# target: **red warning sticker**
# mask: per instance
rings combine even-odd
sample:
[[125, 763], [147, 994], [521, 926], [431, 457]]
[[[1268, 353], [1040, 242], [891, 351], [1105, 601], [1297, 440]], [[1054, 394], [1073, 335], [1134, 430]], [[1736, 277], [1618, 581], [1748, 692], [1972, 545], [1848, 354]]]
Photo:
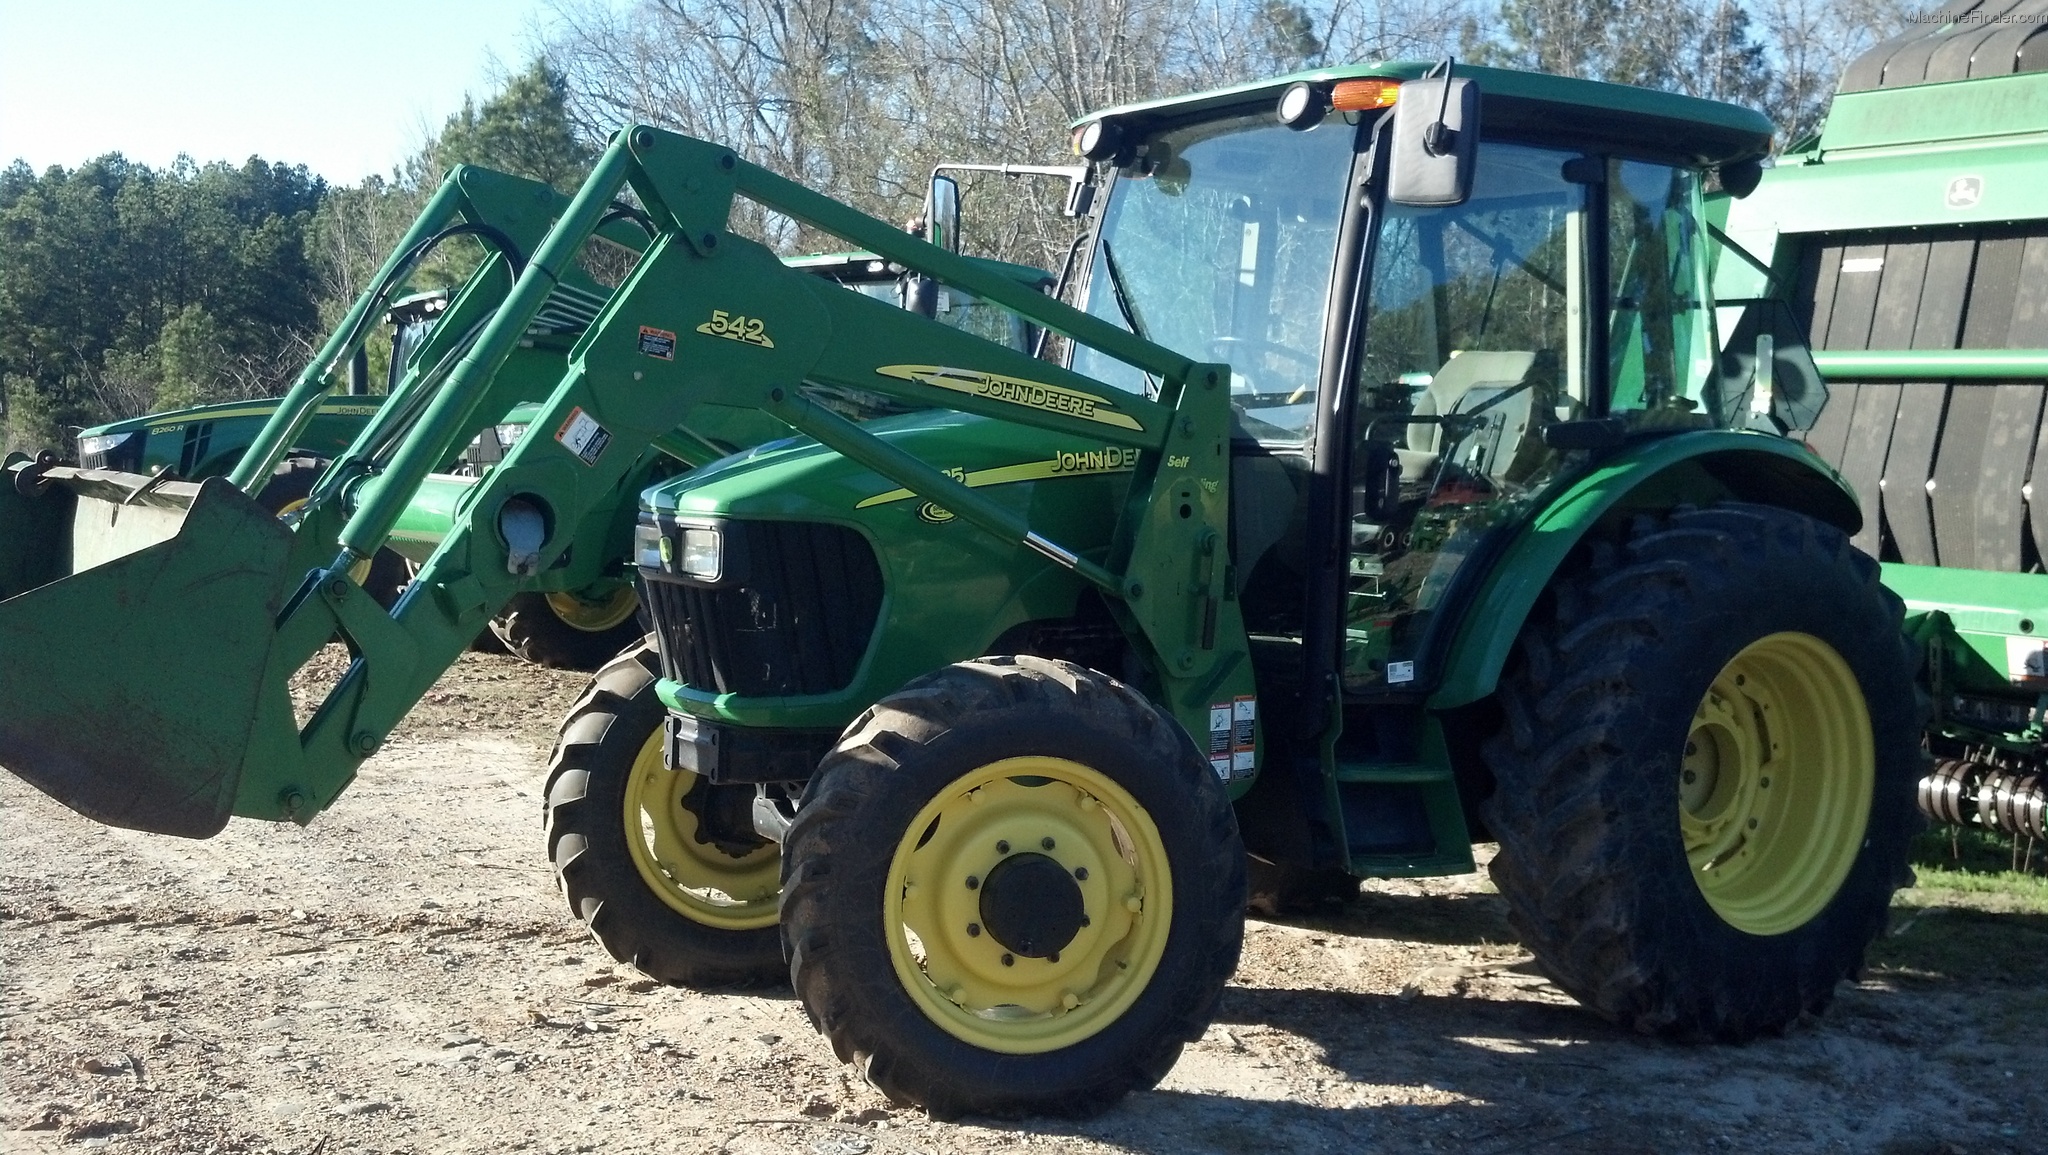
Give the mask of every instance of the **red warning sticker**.
[[673, 360], [677, 337], [674, 332], [648, 326], [640, 326], [639, 331], [639, 351], [644, 355], [664, 360]]

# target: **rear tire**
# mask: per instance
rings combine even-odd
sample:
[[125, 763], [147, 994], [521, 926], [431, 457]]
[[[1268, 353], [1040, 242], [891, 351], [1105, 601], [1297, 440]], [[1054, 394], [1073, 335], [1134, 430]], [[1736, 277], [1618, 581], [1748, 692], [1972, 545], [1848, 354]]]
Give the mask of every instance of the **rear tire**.
[[1638, 519], [1625, 543], [1554, 587], [1554, 614], [1524, 629], [1521, 664], [1500, 686], [1506, 726], [1485, 750], [1498, 784], [1485, 815], [1502, 848], [1489, 868], [1518, 933], [1556, 983], [1601, 1016], [1639, 1031], [1690, 1040], [1742, 1041], [1773, 1033], [1828, 1006], [1838, 983], [1859, 973], [1866, 947], [1884, 927], [1892, 891], [1911, 880], [1906, 845], [1919, 824], [1913, 797], [1922, 762], [1915, 654], [1900, 630], [1901, 603], [1878, 582], [1878, 566], [1832, 527], [1781, 509], [1733, 504]]
[[627, 585], [599, 603], [586, 602], [575, 594], [518, 593], [488, 626], [506, 651], [532, 664], [555, 669], [595, 670], [640, 640], [645, 632], [636, 616], [638, 600], [634, 587]]
[[726, 847], [699, 837], [706, 807], [750, 810], [753, 787], [712, 785], [688, 771], [669, 771], [660, 765], [666, 709], [654, 693], [660, 669], [653, 647], [643, 642], [599, 671], [563, 723], [547, 786], [546, 832], [549, 855], [571, 908], [612, 956], [667, 984], [695, 987], [772, 984], [786, 977], [777, 925], [776, 844], [756, 837]]
[[1237, 960], [1242, 937], [1245, 857], [1227, 796], [1185, 732], [1140, 695], [1103, 674], [1064, 662], [1018, 655], [960, 663], [914, 681], [855, 720], [811, 781], [784, 844], [784, 935], [793, 985], [811, 1018], [845, 1060], [894, 1100], [922, 1104], [938, 1119], [967, 1114], [1091, 1116], [1164, 1077], [1186, 1043], [1200, 1038]]

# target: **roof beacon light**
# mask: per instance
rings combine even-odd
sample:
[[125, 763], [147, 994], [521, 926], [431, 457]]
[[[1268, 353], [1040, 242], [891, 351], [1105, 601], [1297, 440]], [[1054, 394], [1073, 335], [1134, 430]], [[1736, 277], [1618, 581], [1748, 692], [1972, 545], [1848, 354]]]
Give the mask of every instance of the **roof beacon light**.
[[1342, 81], [1335, 85], [1331, 94], [1331, 105], [1337, 111], [1365, 111], [1389, 108], [1395, 104], [1399, 96], [1400, 82], [1395, 80], [1372, 78]]
[[1298, 131], [1305, 131], [1318, 125], [1327, 115], [1331, 107], [1330, 97], [1326, 90], [1308, 82], [1297, 82], [1284, 90], [1278, 102], [1275, 115], [1281, 124]]

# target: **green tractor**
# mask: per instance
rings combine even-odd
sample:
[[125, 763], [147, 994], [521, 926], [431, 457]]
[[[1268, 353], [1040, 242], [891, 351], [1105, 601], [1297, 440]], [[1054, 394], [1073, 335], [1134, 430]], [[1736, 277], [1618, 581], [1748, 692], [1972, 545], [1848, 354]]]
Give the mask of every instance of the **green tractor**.
[[1983, 828], [2020, 841], [2048, 839], [2048, 454], [2042, 399], [2048, 384], [2048, 140], [2048, 76], [2025, 62], [2042, 50], [2048, 3], [2028, 0], [1998, 23], [1958, 16], [1877, 46], [1847, 68], [1824, 131], [1789, 150], [1746, 199], [1723, 198], [1709, 208], [1724, 233], [1714, 287], [1728, 314], [1723, 330], [1733, 357], [1756, 361], [1756, 342], [1809, 344], [1829, 392], [1805, 439], [1858, 493], [1866, 518], [1853, 543], [1882, 562], [1884, 583], [1905, 600], [1907, 630], [1925, 651], [1924, 683], [1934, 706], [1927, 741], [1937, 761], [1918, 793], [1922, 810], [1935, 822]]
[[[563, 726], [547, 791], [548, 848], [575, 911], [614, 954], [671, 983], [714, 984], [786, 974], [832, 1048], [888, 1094], [937, 1113], [1093, 1113], [1160, 1079], [1211, 1018], [1242, 941], [1246, 859], [1370, 878], [1469, 872], [1480, 839], [1517, 928], [1551, 977], [1597, 1013], [1638, 1030], [1687, 1040], [1749, 1040], [1824, 1008], [1883, 925], [1914, 825], [1920, 720], [1900, 605], [1848, 538], [1862, 527], [1853, 491], [1796, 440], [1745, 430], [1761, 380], [1719, 362], [1701, 185], [1739, 182], [1769, 150], [1769, 122], [1725, 104], [1542, 75], [1400, 63], [1330, 69], [1105, 111], [1074, 130], [1094, 177], [1077, 309], [700, 141], [640, 125], [622, 130], [511, 285], [462, 290], [431, 341], [475, 334], [451, 372], [410, 375], [287, 528], [247, 497], [348, 348], [330, 343], [231, 479], [157, 485], [18, 460], [0, 497], [0, 637], [38, 661], [0, 666], [0, 764], [97, 821], [200, 838], [238, 817], [307, 822], [329, 805], [490, 615], [572, 557], [584, 525], [630, 510], [654, 640], [599, 671]], [[644, 206], [656, 239], [557, 368], [529, 432], [453, 508], [453, 526], [388, 613], [347, 575], [387, 541], [436, 463], [506, 410], [522, 333], [625, 189]], [[807, 276], [727, 227], [740, 196], [1069, 339], [1060, 365]], [[643, 490], [636, 456], [730, 413], [770, 418], [797, 432]], [[354, 661], [301, 725], [287, 679], [337, 633]], [[106, 685], [106, 652], [151, 668], [207, 637], [180, 679]], [[841, 406], [872, 394], [912, 408], [858, 423]], [[428, 231], [467, 211], [453, 195], [421, 222]]]

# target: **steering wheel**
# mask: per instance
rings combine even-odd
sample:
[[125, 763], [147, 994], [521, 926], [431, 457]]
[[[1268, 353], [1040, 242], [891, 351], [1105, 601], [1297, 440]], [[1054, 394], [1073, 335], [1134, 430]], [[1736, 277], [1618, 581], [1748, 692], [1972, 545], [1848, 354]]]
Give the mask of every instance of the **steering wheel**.
[[1245, 379], [1233, 371], [1233, 393], [1242, 400], [1276, 405], [1299, 404], [1309, 399], [1314, 391], [1313, 376], [1319, 367], [1320, 355], [1307, 353], [1294, 348], [1263, 339], [1220, 335], [1210, 340], [1212, 355], [1219, 361], [1233, 363], [1233, 354], [1249, 353], [1254, 356], [1270, 355], [1300, 367], [1308, 378], [1308, 383], [1284, 393], [1268, 393], [1249, 388], [1240, 392], [1237, 385]]

